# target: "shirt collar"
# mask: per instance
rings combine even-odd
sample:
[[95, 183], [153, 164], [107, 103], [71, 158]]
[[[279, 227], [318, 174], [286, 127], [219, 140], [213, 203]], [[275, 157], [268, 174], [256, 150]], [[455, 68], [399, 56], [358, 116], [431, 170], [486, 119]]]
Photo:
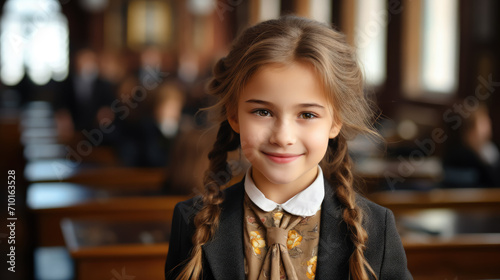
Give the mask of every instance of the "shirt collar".
[[244, 183], [245, 191], [251, 201], [264, 211], [269, 212], [279, 207], [291, 214], [305, 217], [314, 215], [320, 208], [325, 195], [323, 174], [321, 167], [318, 166], [318, 175], [311, 185], [284, 203], [283, 204], [279, 204], [265, 197], [265, 196], [256, 186], [251, 176], [251, 167], [247, 170]]

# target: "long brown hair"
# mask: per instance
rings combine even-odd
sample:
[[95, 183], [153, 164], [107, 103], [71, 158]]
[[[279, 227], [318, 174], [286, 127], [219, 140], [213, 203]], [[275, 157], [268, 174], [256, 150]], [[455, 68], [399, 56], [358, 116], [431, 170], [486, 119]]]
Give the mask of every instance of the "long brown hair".
[[210, 166], [205, 175], [205, 193], [203, 197], [203, 206], [194, 219], [196, 230], [192, 238], [193, 248], [191, 256], [181, 273], [178, 279], [199, 279], [202, 272], [202, 255], [201, 246], [210, 240], [217, 229], [223, 196], [221, 189], [230, 179], [230, 170], [227, 163], [227, 153], [239, 147], [239, 135], [232, 130], [227, 120], [229, 116], [235, 116], [239, 94], [248, 81], [257, 70], [266, 65], [275, 64], [285, 65], [299, 61], [312, 65], [323, 84], [324, 89], [335, 113], [338, 122], [342, 123], [342, 128], [338, 136], [329, 142], [329, 147], [322, 164], [326, 178], [334, 188], [335, 194], [343, 207], [343, 219], [348, 228], [354, 247], [349, 263], [350, 273], [353, 280], [369, 279], [368, 272], [377, 278], [364, 256], [365, 246], [368, 237], [363, 225], [363, 212], [356, 203], [351, 162], [347, 147], [347, 140], [359, 133], [377, 135], [371, 124], [373, 112], [363, 92], [363, 77], [353, 48], [346, 43], [345, 36], [326, 25], [315, 21], [293, 16], [284, 16], [278, 19], [263, 22], [245, 30], [235, 41], [228, 55], [218, 61], [213, 70], [214, 75], [208, 86], [209, 93], [217, 97], [219, 101], [212, 109], [217, 110], [220, 123], [217, 139], [209, 155]]

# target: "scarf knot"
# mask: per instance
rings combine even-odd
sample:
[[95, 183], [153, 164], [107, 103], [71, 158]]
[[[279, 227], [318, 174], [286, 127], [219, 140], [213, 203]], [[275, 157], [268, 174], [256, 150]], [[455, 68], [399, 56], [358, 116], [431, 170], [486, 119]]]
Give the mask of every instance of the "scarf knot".
[[285, 248], [287, 243], [288, 235], [288, 230], [286, 229], [281, 228], [277, 227], [271, 227], [267, 228], [267, 242], [268, 246], [271, 246], [277, 244], [283, 245]]

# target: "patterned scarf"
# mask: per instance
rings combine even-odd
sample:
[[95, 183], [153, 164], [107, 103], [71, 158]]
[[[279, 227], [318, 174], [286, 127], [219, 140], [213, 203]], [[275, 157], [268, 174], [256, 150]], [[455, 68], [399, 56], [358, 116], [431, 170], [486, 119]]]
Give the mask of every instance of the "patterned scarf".
[[260, 280], [269, 279], [274, 280], [287, 279], [291, 280], [306, 279], [314, 279], [315, 277], [319, 239], [320, 209], [315, 215], [308, 217], [302, 217], [293, 215], [286, 212], [278, 207], [269, 213], [262, 210], [257, 206], [245, 194], [244, 206], [244, 213], [245, 217], [244, 226], [245, 260], [245, 269], [246, 279], [253, 280]]

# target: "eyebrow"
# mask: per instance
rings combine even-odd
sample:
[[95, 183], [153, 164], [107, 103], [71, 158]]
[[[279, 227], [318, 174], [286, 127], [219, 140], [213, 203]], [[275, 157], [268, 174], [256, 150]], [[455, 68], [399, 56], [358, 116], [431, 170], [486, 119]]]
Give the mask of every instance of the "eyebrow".
[[[314, 107], [317, 108], [321, 109], [325, 109], [325, 107], [317, 103], [300, 103], [302, 104], [298, 104], [297, 107], [306, 108]], [[269, 106], [270, 106], [274, 105], [270, 102], [262, 100], [254, 99], [250, 99], [244, 102], [247, 103], [251, 103]]]

